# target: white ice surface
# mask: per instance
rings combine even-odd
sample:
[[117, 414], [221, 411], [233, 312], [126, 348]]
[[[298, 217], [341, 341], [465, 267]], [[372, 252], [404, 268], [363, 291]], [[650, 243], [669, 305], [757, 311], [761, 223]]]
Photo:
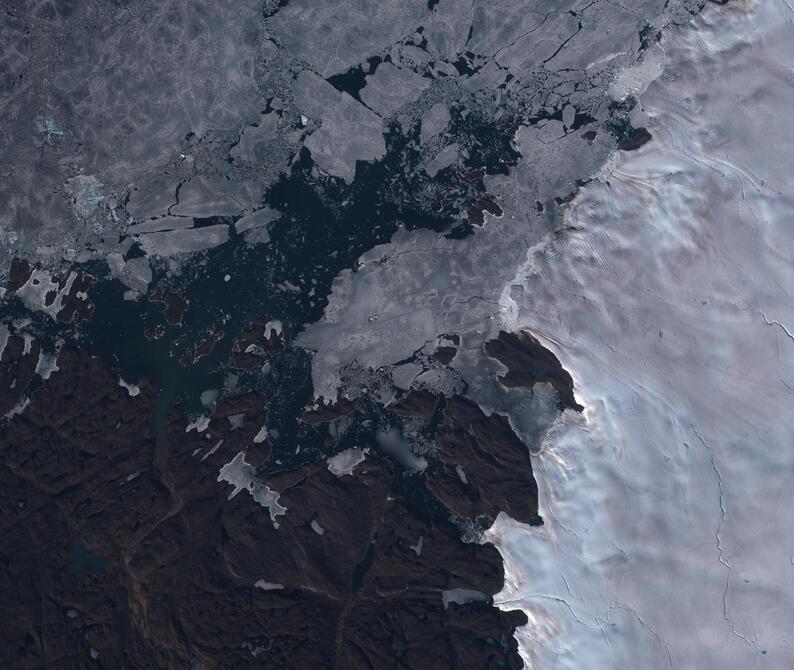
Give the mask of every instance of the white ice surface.
[[[45, 353], [44, 351], [40, 351], [39, 357], [35, 371], [42, 379], [47, 380], [49, 379], [52, 373], [58, 371], [57, 361], [58, 353]], [[2, 350], [0, 350], [0, 356], [2, 356]]]
[[140, 389], [138, 385], [126, 382], [123, 378], [119, 378], [119, 386], [125, 388], [128, 392], [129, 396], [136, 396], [140, 393]]
[[362, 450], [356, 447], [352, 447], [336, 454], [327, 459], [328, 469], [335, 475], [339, 477], [352, 474], [355, 469], [360, 463], [364, 461], [369, 450], [367, 449]]
[[[42, 311], [54, 319], [63, 307], [63, 301], [71, 291], [74, 281], [77, 277], [77, 273], [73, 271], [70, 272], [65, 284], [62, 289], [54, 280], [50, 271], [42, 269], [32, 271], [28, 281], [15, 292], [29, 309]], [[48, 305], [46, 296], [50, 293], [54, 293], [55, 297]]]
[[283, 584], [269, 582], [263, 579], [259, 579], [254, 583], [254, 587], [259, 588], [266, 591], [269, 590], [282, 590], [285, 588]]
[[280, 493], [272, 490], [263, 482], [257, 478], [255, 467], [245, 461], [245, 452], [241, 451], [228, 463], [221, 468], [217, 478], [218, 482], [224, 481], [235, 487], [228, 497], [229, 501], [242, 491], [247, 491], [258, 504], [268, 509], [275, 528], [280, 527], [275, 517], [286, 514], [287, 508], [279, 504]]
[[572, 209], [569, 223], [578, 228], [533, 249], [515, 281], [525, 287], [520, 303], [512, 302], [508, 286], [502, 301], [504, 326], [530, 328], [556, 353], [575, 379], [577, 398], [587, 407], [583, 416], [565, 412], [533, 459], [545, 526], [531, 529], [501, 515], [489, 534], [505, 557], [506, 584], [495, 600], [507, 609], [522, 607], [531, 620], [517, 635], [528, 668], [749, 670], [794, 668], [794, 213], [794, 13], [785, 0], [712, 7], [691, 25], [672, 31], [662, 40], [670, 63], [642, 97], [654, 139], [641, 150], [620, 155], [600, 179], [585, 188]]

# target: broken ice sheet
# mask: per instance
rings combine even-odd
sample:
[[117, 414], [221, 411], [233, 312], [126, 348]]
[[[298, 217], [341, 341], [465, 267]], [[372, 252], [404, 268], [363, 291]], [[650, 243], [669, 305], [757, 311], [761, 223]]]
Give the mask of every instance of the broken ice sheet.
[[339, 92], [321, 78], [303, 71], [296, 79], [294, 90], [296, 105], [310, 117], [323, 120], [321, 127], [313, 132], [306, 141], [306, 145], [318, 166], [329, 174], [340, 177], [351, 183], [356, 171], [356, 161], [372, 161], [382, 158], [386, 152], [382, 120], [376, 115], [347, 95]]
[[73, 208], [78, 215], [84, 218], [89, 217], [99, 205], [105, 200], [106, 196], [103, 185], [96, 177], [89, 175], [79, 175], [68, 180], [65, 185], [65, 189], [73, 197]]
[[[76, 272], [70, 271], [64, 286], [60, 288], [57, 282], [53, 280], [53, 275], [49, 270], [37, 269], [32, 271], [27, 281], [16, 293], [29, 309], [42, 311], [54, 319], [63, 307], [64, 301], [71, 291], [74, 282], [78, 276]], [[49, 296], [55, 295], [54, 299]]]
[[225, 225], [211, 225], [200, 228], [194, 228], [183, 230], [143, 233], [137, 236], [137, 240], [148, 256], [168, 256], [199, 251], [217, 246], [227, 241], [229, 237], [229, 227]]

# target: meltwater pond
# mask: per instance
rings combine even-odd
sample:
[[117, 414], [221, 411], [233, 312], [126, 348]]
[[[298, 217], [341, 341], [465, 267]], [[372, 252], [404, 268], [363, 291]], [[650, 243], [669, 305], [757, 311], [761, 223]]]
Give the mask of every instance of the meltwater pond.
[[531, 623], [518, 631], [524, 659], [529, 668], [662, 668], [733, 669], [794, 668], [794, 262], [794, 11], [786, 0], [712, 6], [691, 24], [665, 34], [662, 43], [667, 58], [659, 78], [640, 96], [654, 140], [639, 150], [619, 155], [576, 199], [565, 235], [534, 247], [502, 302], [505, 326], [528, 328], [552, 348], [576, 380], [577, 399], [587, 407], [583, 417], [567, 411], [548, 436], [534, 463], [546, 525], [530, 529], [502, 515], [489, 534], [506, 559], [506, 584], [495, 600], [507, 609], [522, 606]]

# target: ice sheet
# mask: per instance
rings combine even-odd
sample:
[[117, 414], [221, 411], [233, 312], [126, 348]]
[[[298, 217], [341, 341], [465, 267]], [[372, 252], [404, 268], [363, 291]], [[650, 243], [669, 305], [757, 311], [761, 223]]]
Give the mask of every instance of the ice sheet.
[[575, 378], [577, 398], [587, 407], [583, 417], [566, 411], [534, 458], [545, 526], [531, 529], [501, 515], [490, 533], [506, 560], [506, 584], [495, 600], [507, 609], [521, 606], [531, 615], [529, 625], [517, 631], [526, 665], [531, 668], [654, 668], [741, 669], [794, 667], [794, 395], [794, 258], [794, 145], [794, 13], [785, 0], [739, 2], [708, 10], [692, 24], [666, 34], [663, 44], [670, 62], [642, 97], [654, 139], [640, 150], [618, 156], [598, 180], [585, 188], [572, 208], [567, 236], [534, 247], [514, 283], [525, 286], [517, 304], [506, 286], [502, 303], [504, 325], [527, 327], [545, 341]]

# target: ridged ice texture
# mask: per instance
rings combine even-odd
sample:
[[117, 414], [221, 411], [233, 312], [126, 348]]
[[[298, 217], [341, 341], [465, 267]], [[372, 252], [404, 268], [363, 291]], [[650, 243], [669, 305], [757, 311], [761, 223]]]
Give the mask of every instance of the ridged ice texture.
[[693, 23], [664, 36], [668, 62], [663, 74], [642, 97], [654, 139], [639, 151], [623, 154], [581, 193], [570, 214], [571, 230], [562, 239], [535, 246], [516, 281], [525, 291], [505, 291], [502, 303], [505, 325], [529, 327], [553, 349], [576, 380], [577, 399], [587, 407], [584, 417], [566, 412], [534, 459], [545, 526], [531, 529], [501, 515], [490, 534], [506, 558], [507, 583], [497, 599], [504, 608], [523, 607], [531, 623], [517, 632], [527, 667], [546, 669], [586, 668], [781, 669], [794, 667], [794, 65], [794, 13], [785, 0], [711, 8]]

